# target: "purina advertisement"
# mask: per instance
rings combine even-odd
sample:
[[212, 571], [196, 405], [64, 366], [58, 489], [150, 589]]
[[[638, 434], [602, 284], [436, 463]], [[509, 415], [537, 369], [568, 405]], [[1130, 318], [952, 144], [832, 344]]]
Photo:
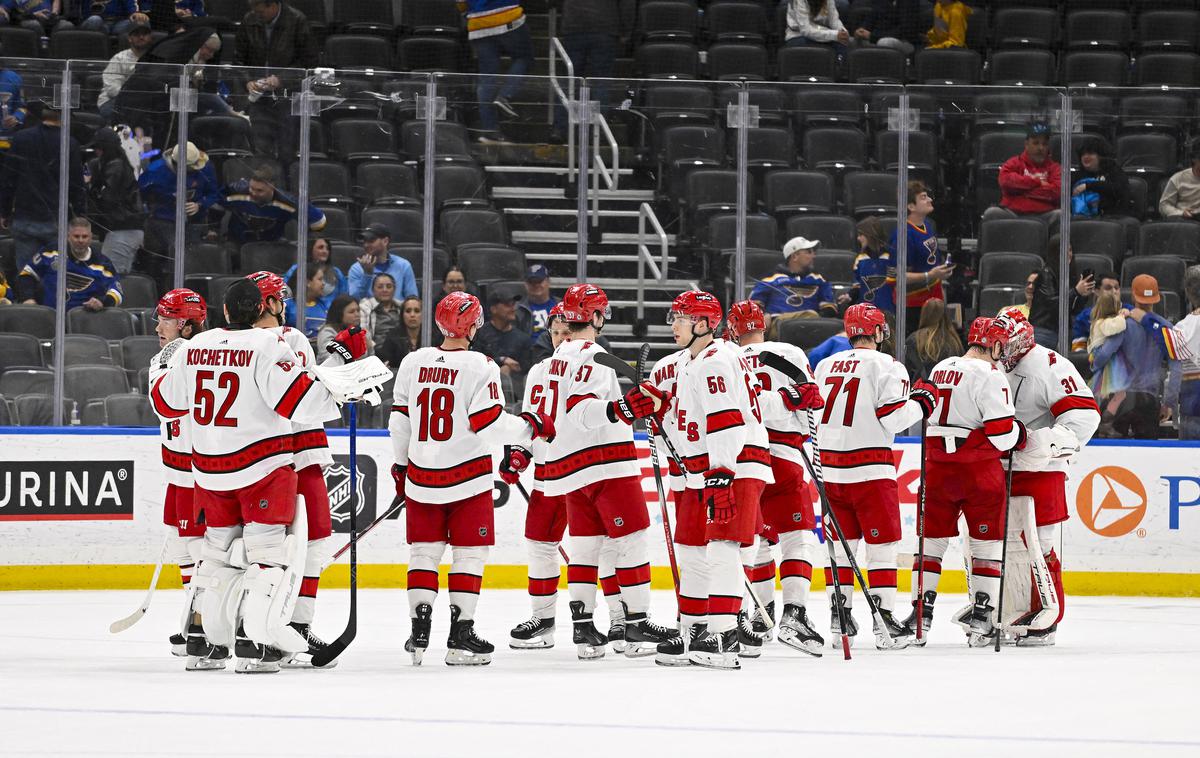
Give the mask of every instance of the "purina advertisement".
[[[76, 433], [32, 433], [26, 429], [6, 429], [0, 435], [0, 578], [6, 566], [148, 565], [157, 557], [166, 529], [162, 523], [163, 483], [157, 430], [120, 432], [89, 430]], [[1096, 591], [1138, 595], [1137, 583], [1144, 582], [1151, 593], [1200, 595], [1200, 448], [1172, 442], [1119, 444], [1107, 441], [1090, 444], [1078, 457], [1069, 471], [1067, 498], [1071, 518], [1063, 527], [1060, 550], [1065, 570], [1077, 576], [1096, 575], [1088, 585]], [[356, 480], [350, 480], [348, 438], [343, 430], [329, 433], [335, 462], [326, 472], [335, 533], [331, 540], [333, 550], [342, 545], [349, 530], [349, 510], [353, 501], [360, 529], [393, 505], [391, 444], [384, 431], [359, 432]], [[497, 479], [494, 488], [497, 543], [488, 562], [492, 565], [523, 566], [526, 558], [523, 536], [524, 502], [520, 494]], [[919, 468], [917, 443], [908, 439], [896, 445], [902, 521], [906, 535], [901, 552], [914, 551]], [[403, 513], [383, 524], [359, 543], [359, 563], [397, 565], [407, 563]], [[650, 536], [654, 566], [667, 566], [662, 540], [661, 515], [645, 438], [637, 440], [652, 523]], [[946, 565], [958, 565], [952, 553]]]

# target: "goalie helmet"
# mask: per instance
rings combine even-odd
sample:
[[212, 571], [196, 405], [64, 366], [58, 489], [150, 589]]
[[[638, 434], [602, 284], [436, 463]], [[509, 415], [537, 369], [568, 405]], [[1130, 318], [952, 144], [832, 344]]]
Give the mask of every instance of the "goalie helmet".
[[246, 276], [258, 287], [264, 301], [269, 298], [275, 298], [281, 301], [291, 300], [293, 296], [290, 288], [282, 277], [269, 271], [259, 271]]
[[1036, 345], [1034, 328], [1020, 312], [1010, 308], [994, 319], [989, 332], [1002, 347], [999, 361], [1006, 371], [1012, 371], [1020, 361]]
[[709, 293], [700, 291], [688, 291], [679, 295], [674, 299], [668, 317], [668, 323], [673, 323], [678, 316], [685, 316], [695, 321], [702, 319], [707, 323], [710, 331], [715, 330], [721, 320], [723, 313], [720, 303], [715, 296]]
[[865, 336], [874, 337], [878, 326], [883, 328], [883, 339], [886, 340], [890, 334], [885, 315], [880, 309], [870, 303], [861, 303], [850, 306], [844, 314], [844, 325], [847, 336], [851, 341], [857, 337]]
[[594, 285], [584, 283], [572, 285], [564, 294], [561, 302], [562, 310], [562, 317], [569, 323], [580, 323], [585, 324], [592, 323], [593, 315], [599, 313], [606, 320], [610, 319], [612, 315], [611, 309], [606, 293], [600, 288]]
[[443, 335], [450, 338], [469, 338], [471, 326], [478, 328], [483, 325], [483, 309], [477, 297], [465, 292], [458, 291], [447, 294], [438, 305], [435, 314], [435, 321]]
[[177, 319], [182, 322], [190, 322], [203, 323], [207, 317], [207, 306], [202, 296], [192, 290], [184, 288], [177, 288], [166, 293], [158, 302], [156, 310], [156, 315], [161, 318]]
[[727, 316], [727, 327], [732, 338], [737, 339], [746, 334], [753, 331], [760, 331], [765, 329], [765, 317], [762, 310], [758, 304], [751, 300], [745, 300], [732, 304]]

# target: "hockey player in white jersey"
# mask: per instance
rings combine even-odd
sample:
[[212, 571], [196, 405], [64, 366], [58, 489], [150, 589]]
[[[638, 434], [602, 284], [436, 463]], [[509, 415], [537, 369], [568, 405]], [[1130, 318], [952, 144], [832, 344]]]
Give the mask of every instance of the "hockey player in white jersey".
[[[765, 341], [765, 318], [760, 306], [752, 300], [736, 302], [730, 307], [727, 319], [730, 336], [738, 342], [759, 385], [761, 409], [768, 436], [774, 482], [766, 485], [761, 498], [762, 515], [767, 538], [760, 541], [754, 567], [748, 573], [756, 593], [774, 621], [774, 599], [775, 563], [771, 551], [772, 542], [778, 542], [782, 559], [779, 565], [784, 607], [779, 626], [779, 640], [790, 647], [815, 656], [820, 656], [824, 641], [808, 619], [807, 606], [813, 566], [818, 557], [814, 506], [804, 472], [803, 446], [808, 440], [808, 421], [796, 411], [822, 408], [823, 401], [815, 383], [795, 386], [790, 378], [761, 362], [758, 357], [764, 350], [782, 356], [811, 375], [809, 361], [803, 350], [791, 344]], [[753, 631], [762, 634], [767, 628], [757, 621]]]
[[274, 672], [283, 654], [307, 651], [309, 643], [289, 625], [301, 582], [306, 535], [286, 533], [288, 525], [299, 524], [296, 477], [292, 464], [293, 422], [319, 423], [337, 417], [338, 411], [332, 394], [301, 366], [295, 353], [279, 335], [252, 326], [262, 317], [266, 305], [254, 282], [238, 279], [226, 291], [224, 310], [229, 327], [204, 331], [174, 353], [166, 371], [152, 384], [151, 397], [158, 415], [175, 419], [190, 415], [192, 427], [192, 464], [197, 508], [203, 509], [207, 525], [202, 560], [196, 576], [205, 634], [212, 644], [233, 645], [239, 672]]
[[[869, 303], [850, 306], [844, 315], [844, 326], [852, 348], [818, 364], [815, 377], [824, 394], [825, 404], [817, 432], [827, 498], [852, 552], [861, 538], [866, 541], [867, 583], [888, 629], [874, 628], [877, 648], [892, 649], [907, 647], [910, 636], [894, 618], [897, 577], [897, 548], [901, 535], [895, 459], [893, 452], [894, 436], [922, 418], [922, 402], [928, 402], [933, 388], [920, 379], [912, 389], [904, 365], [878, 349], [890, 334], [883, 312]], [[840, 542], [834, 541], [842, 595], [836, 595], [831, 567], [824, 571], [830, 601], [832, 644], [840, 647], [843, 633], [855, 637], [858, 627], [850, 613], [854, 576]], [[842, 630], [838, 603], [845, 604], [847, 628]], [[829, 538], [831, 524], [824, 524]]]
[[433, 605], [439, 588], [438, 567], [448, 543], [452, 553], [448, 588], [451, 622], [445, 661], [449, 665], [483, 665], [489, 663], [495, 646], [476, 635], [474, 620], [487, 553], [495, 541], [492, 493], [493, 452], [507, 442], [528, 447], [535, 438], [554, 438], [554, 424], [549, 415], [529, 412], [516, 416], [504, 412], [499, 368], [488, 356], [468, 349], [484, 319], [479, 299], [463, 291], [448, 294], [436, 308], [435, 321], [445, 338], [440, 347], [424, 347], [405, 356], [397, 372], [389, 428], [396, 460], [392, 470], [398, 498], [406, 498], [406, 531], [411, 550], [407, 583], [412, 632], [405, 648], [419, 666], [429, 642]]
[[593, 356], [604, 350], [594, 341], [611, 313], [605, 293], [595, 285], [579, 284], [569, 287], [562, 299], [563, 315], [570, 332], [552, 356], [546, 380], [559, 430], [548, 451], [542, 479], [547, 496], [565, 496], [570, 537], [568, 575], [574, 641], [580, 659], [599, 658], [608, 639], [595, 627], [593, 620], [600, 551], [606, 536], [616, 544], [616, 574], [625, 611], [626, 656], [653, 655], [658, 644], [673, 637], [674, 631], [649, 621], [650, 581], [648, 535], [649, 520], [631, 424], [660, 410], [666, 396], [650, 383], [643, 383], [622, 396], [614, 370], [593, 362]]
[[[1028, 444], [1014, 456], [1011, 497], [1031, 497], [1034, 505], [1037, 541], [1055, 589], [1059, 610], [1052, 625], [1040, 631], [1031, 629], [1016, 642], [1020, 646], [1053, 646], [1057, 627], [1065, 609], [1061, 562], [1055, 548], [1059, 540], [1060, 524], [1069, 517], [1066, 499], [1066, 477], [1070, 461], [1095, 433], [1100, 421], [1100, 412], [1090, 388], [1071, 362], [1056, 352], [1035, 343], [1033, 327], [1018, 310], [1008, 308], [1004, 313], [1008, 337], [1001, 363], [1012, 388], [1017, 419], [1028, 429]], [[1034, 602], [1028, 613], [1035, 614], [1041, 609], [1037, 590], [1030, 592]]]
[[[210, 645], [204, 637], [202, 626], [193, 610], [194, 589], [190, 585], [203, 543], [204, 520], [194, 507], [194, 479], [191, 466], [191, 437], [188, 417], [172, 418], [160, 417], [161, 453], [167, 487], [164, 497], [164, 523], [173, 530], [165, 560], [179, 565], [182, 583], [187, 593], [187, 604], [180, 632], [171, 636], [172, 654], [189, 658], [185, 668], [189, 670], [223, 669], [229, 654], [228, 648]], [[169, 291], [158, 302], [155, 315], [160, 351], [150, 361], [149, 376], [151, 383], [165, 371], [172, 355], [192, 337], [204, 330], [207, 318], [207, 306], [202, 296], [192, 290], [180, 288]]]
[[930, 375], [936, 401], [923, 394], [917, 396], [926, 419], [925, 502], [925, 564], [918, 566], [914, 560], [913, 615], [906, 623], [906, 630], [915, 633], [917, 583], [915, 571], [923, 571], [925, 594], [923, 605], [925, 629], [930, 626], [942, 560], [951, 538], [957, 536], [959, 515], [966, 516], [971, 557], [970, 605], [954, 617], [967, 631], [969, 646], [980, 647], [992, 644], [999, 625], [996, 613], [1000, 584], [1006, 478], [1000, 454], [1025, 446], [1025, 428], [1016, 420], [1009, 384], [994, 362], [1003, 354], [1008, 337], [1005, 319], [977, 318], [969, 329], [965, 356], [947, 358], [934, 366]]

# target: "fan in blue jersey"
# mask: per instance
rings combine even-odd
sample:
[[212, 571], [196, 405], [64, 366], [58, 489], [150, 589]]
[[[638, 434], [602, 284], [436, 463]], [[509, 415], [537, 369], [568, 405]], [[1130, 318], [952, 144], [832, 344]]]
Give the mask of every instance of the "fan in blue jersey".
[[[241, 179], [223, 188], [221, 204], [230, 215], [228, 226], [228, 238], [239, 243], [277, 241], [284, 238], [287, 223], [297, 219], [297, 202], [295, 198], [278, 190], [275, 186], [274, 170], [264, 166], [255, 170], [251, 177]], [[307, 211], [307, 220], [310, 232], [321, 232], [326, 225], [326, 217], [320, 209], [310, 204]]]
[[882, 226], [876, 217], [868, 216], [857, 224], [857, 240], [861, 250], [854, 262], [854, 277], [856, 288], [856, 301], [870, 303], [886, 312], [895, 313], [895, 280], [896, 272], [893, 252], [887, 244]]
[[766, 314], [784, 314], [821, 311], [825, 315], [835, 317], [837, 313], [831, 284], [812, 269], [820, 240], [809, 240], [803, 237], [795, 237], [782, 248], [785, 261], [776, 271], [758, 282], [751, 293], [750, 299], [757, 302]]
[[[123, 296], [116, 268], [107, 257], [91, 248], [92, 236], [91, 224], [87, 219], [77, 218], [70, 222], [68, 230], [68, 247], [66, 291], [66, 309], [80, 307], [97, 312], [105, 307], [121, 306]], [[42, 250], [20, 272], [17, 283], [18, 297], [24, 303], [37, 303], [53, 307], [56, 302], [59, 252], [52, 250]]]

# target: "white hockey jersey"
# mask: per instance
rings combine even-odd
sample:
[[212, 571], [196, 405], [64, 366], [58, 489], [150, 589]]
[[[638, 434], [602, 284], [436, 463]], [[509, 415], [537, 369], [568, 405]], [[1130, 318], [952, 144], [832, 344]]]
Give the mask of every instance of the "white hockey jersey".
[[761, 362], [758, 357], [763, 352], [771, 352], [781, 356], [804, 370], [810, 381], [813, 379], [810, 365], [806, 354], [801, 348], [787, 343], [773, 342], [762, 342], [741, 347], [756, 378], [760, 389], [759, 401], [764, 423], [767, 429], [771, 455], [803, 466], [803, 445], [808, 439], [808, 427], [806, 414], [789, 411], [778, 394], [778, 390], [794, 383], [791, 378]]
[[1070, 361], [1054, 351], [1036, 344], [1007, 375], [1013, 393], [1017, 419], [1026, 425], [1032, 440], [1026, 451], [1018, 451], [1014, 456], [1013, 469], [1019, 471], [1066, 471], [1070, 461], [1065, 458], [1047, 460], [1032, 452], [1043, 447], [1034, 438], [1037, 431], [1057, 426], [1072, 433], [1082, 447], [1091, 439], [1100, 422], [1099, 408], [1088, 385]]
[[[193, 487], [194, 483], [191, 460], [192, 454], [190, 420], [188, 415], [174, 417], [159, 415], [160, 423], [161, 456], [164, 468], [164, 480], [169, 484], [187, 488]], [[153, 386], [159, 377], [166, 373], [169, 362], [175, 351], [184, 348], [188, 341], [182, 338], [178, 338], [162, 348], [151, 360], [149, 368], [149, 385]], [[158, 405], [152, 403], [157, 415]]]
[[152, 384], [151, 399], [159, 416], [178, 419], [190, 414], [192, 429], [192, 464], [196, 485], [208, 490], [228, 491], [254, 484], [278, 468], [292, 463], [294, 422], [318, 423], [338, 417], [338, 408], [325, 387], [307, 372], [283, 337], [267, 329], [214, 329], [199, 333], [173, 354], [167, 370]]
[[532, 440], [532, 429], [526, 421], [504, 411], [499, 367], [487, 355], [474, 351], [426, 347], [411, 353], [401, 361], [393, 391], [394, 401], [389, 426], [396, 462], [407, 467], [406, 495], [416, 502], [432, 504], [451, 503], [490, 491], [493, 486], [493, 456], [505, 442], [528, 447]]
[[[677, 412], [677, 382], [678, 374], [691, 360], [690, 351], [681, 349], [658, 360], [652, 367], [647, 381], [659, 389], [671, 393], [672, 397], [668, 408], [663, 417], [662, 428], [672, 445], [678, 450], [681, 444]], [[660, 440], [654, 441], [662, 460], [666, 461], [665, 469], [668, 473], [669, 486], [672, 491], [681, 492], [686, 488], [686, 482], [683, 472]], [[660, 467], [664, 466], [660, 460]]]
[[[333, 463], [324, 426], [319, 423], [293, 423], [293, 463], [296, 469], [300, 470], [312, 465], [328, 466]], [[316, 359], [311, 344], [301, 331], [287, 326], [281, 326], [269, 330], [282, 336], [300, 360], [300, 365], [306, 368], [319, 363]]]
[[926, 427], [928, 459], [933, 461], [966, 462], [995, 459], [1015, 445], [1020, 435], [1014, 421], [1015, 413], [1007, 380], [999, 368], [981, 359], [955, 356], [944, 360], [935, 365], [930, 374], [930, 381], [937, 386], [937, 402]]
[[713, 344], [705, 349], [678, 371], [677, 384], [676, 428], [680, 442], [677, 448], [687, 470], [687, 487], [693, 489], [702, 489], [706, 470], [721, 468], [733, 471], [736, 479], [755, 479], [773, 483], [767, 434], [758, 404], [758, 385], [740, 348], [723, 340], [714, 340]]
[[556, 436], [549, 446], [543, 473], [544, 490], [548, 496], [564, 495], [599, 481], [641, 475], [633, 440], [632, 427], [621, 422], [612, 423], [607, 416], [607, 406], [621, 395], [616, 372], [591, 360], [604, 349], [590, 341], [568, 339], [561, 343], [550, 359], [546, 381], [555, 410]]
[[[547, 358], [536, 364], [526, 374], [525, 396], [522, 405], [522, 412], [533, 412], [553, 416], [556, 405], [553, 394], [557, 389], [557, 385], [552, 389], [547, 382], [547, 374], [551, 358]], [[544, 439], [534, 439], [531, 444], [530, 450], [534, 468], [533, 490], [543, 490], [542, 477], [549, 445]]]
[[831, 356], [817, 365], [816, 381], [823, 393], [825, 405], [820, 418], [817, 431], [824, 477], [829, 482], [846, 483], [895, 478], [896, 470], [892, 447], [895, 435], [921, 419], [921, 408], [908, 398], [909, 378], [905, 367], [891, 356], [875, 350], [856, 348]]

